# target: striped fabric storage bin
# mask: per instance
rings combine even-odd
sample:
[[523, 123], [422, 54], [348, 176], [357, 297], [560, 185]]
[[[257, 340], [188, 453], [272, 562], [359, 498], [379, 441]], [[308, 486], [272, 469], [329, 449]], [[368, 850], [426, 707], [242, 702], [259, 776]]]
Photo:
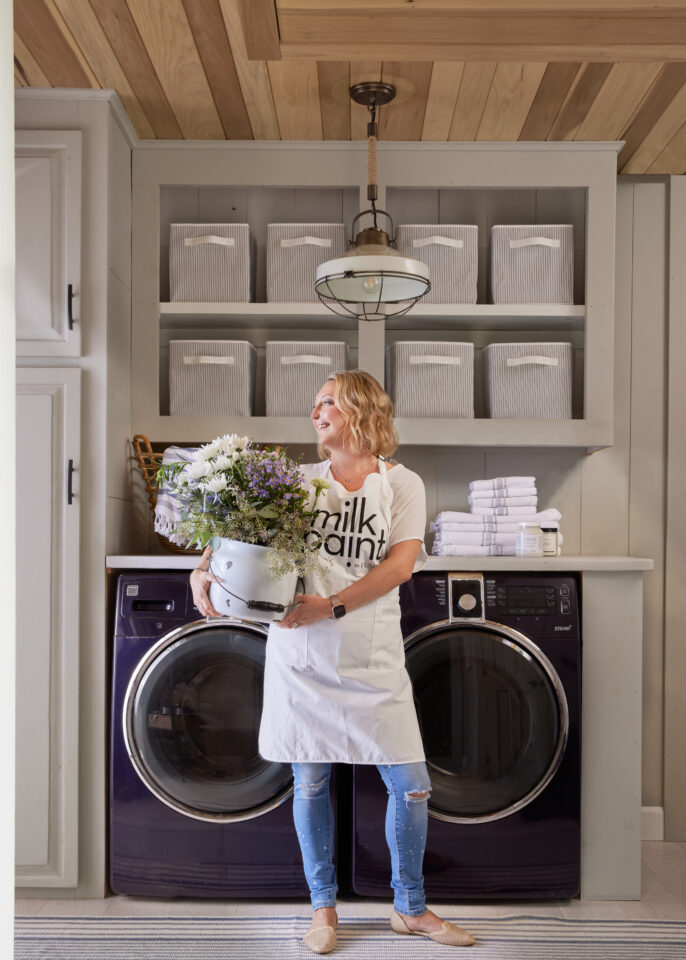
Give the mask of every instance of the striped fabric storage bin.
[[314, 342], [268, 341], [266, 345], [266, 368], [265, 383], [267, 416], [310, 416], [316, 395], [325, 383], [330, 374], [347, 368], [347, 344], [343, 342]]
[[323, 223], [277, 224], [267, 225], [267, 302], [316, 302], [318, 299], [314, 289], [314, 283], [317, 266], [325, 261], [342, 256], [346, 249], [344, 224]]
[[176, 340], [169, 343], [170, 411], [171, 416], [252, 416], [253, 410], [256, 349], [248, 341], [206, 340]]
[[178, 301], [250, 302], [250, 233], [248, 224], [170, 224], [170, 300]]
[[387, 349], [387, 370], [390, 395], [394, 405], [395, 417], [424, 418], [474, 418], [474, 388], [473, 384], [474, 348], [472, 343], [462, 342], [430, 342], [398, 341]]
[[495, 226], [491, 227], [491, 291], [493, 303], [550, 303], [573, 304], [573, 225], [558, 225]]
[[478, 247], [478, 227], [474, 225], [442, 225], [399, 225], [397, 229], [397, 250], [405, 256], [422, 261], [430, 268], [431, 289], [421, 302], [444, 303], [477, 303]]
[[565, 342], [535, 343], [501, 343], [488, 345], [485, 350], [488, 410], [490, 418], [521, 419], [570, 419], [572, 415], [572, 344]]

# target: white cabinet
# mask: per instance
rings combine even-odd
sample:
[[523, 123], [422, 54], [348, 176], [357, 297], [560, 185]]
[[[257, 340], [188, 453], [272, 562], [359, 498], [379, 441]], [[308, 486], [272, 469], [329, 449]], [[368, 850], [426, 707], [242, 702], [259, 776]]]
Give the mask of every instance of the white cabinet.
[[34, 131], [18, 130], [16, 134], [15, 159], [16, 191], [16, 309], [17, 351], [19, 356], [70, 357], [79, 356], [81, 351], [80, 319], [81, 283], [81, 132], [73, 130]]
[[17, 621], [16, 670], [17, 674], [16, 757], [16, 884], [26, 887], [72, 887], [77, 885], [78, 847], [79, 552], [80, 486], [80, 370], [75, 368], [17, 368], [17, 540], [16, 547]]

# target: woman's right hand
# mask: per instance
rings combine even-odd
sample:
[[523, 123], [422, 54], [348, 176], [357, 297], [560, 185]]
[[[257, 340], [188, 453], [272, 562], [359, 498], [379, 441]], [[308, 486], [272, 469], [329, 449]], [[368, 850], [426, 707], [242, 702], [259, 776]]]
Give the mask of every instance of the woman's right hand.
[[190, 581], [194, 604], [202, 615], [208, 617], [218, 617], [222, 615], [216, 611], [209, 600], [209, 588], [212, 582], [222, 582], [220, 578], [209, 572], [209, 559], [211, 555], [211, 550], [208, 546], [203, 553], [200, 565], [191, 572]]

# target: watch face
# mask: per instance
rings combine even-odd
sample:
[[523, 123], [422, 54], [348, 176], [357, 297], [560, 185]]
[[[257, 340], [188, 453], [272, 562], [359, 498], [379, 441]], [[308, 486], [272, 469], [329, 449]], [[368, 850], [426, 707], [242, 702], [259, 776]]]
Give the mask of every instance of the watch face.
[[345, 615], [346, 610], [344, 604], [340, 604], [333, 607], [333, 614], [335, 618], [340, 618]]

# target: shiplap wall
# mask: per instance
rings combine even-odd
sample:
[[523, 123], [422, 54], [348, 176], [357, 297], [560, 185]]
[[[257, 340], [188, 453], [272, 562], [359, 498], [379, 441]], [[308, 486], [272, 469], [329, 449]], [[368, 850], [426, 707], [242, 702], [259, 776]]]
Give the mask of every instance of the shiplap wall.
[[[565, 554], [636, 555], [655, 559], [655, 571], [645, 574], [644, 652], [643, 805], [659, 807], [662, 803], [664, 617], [663, 613], [666, 449], [666, 299], [668, 184], [665, 179], [618, 178], [615, 314], [615, 446], [592, 453], [568, 448], [401, 448], [395, 457], [422, 476], [426, 486], [429, 519], [443, 509], [467, 510], [468, 481], [479, 478], [506, 475], [536, 475], [541, 508], [555, 506], [561, 511]], [[147, 521], [147, 534], [138, 542], [139, 552], [163, 552]], [[307, 460], [317, 459], [314, 446], [290, 447], [290, 452]], [[612, 696], [612, 678], [608, 678], [608, 695]]]

